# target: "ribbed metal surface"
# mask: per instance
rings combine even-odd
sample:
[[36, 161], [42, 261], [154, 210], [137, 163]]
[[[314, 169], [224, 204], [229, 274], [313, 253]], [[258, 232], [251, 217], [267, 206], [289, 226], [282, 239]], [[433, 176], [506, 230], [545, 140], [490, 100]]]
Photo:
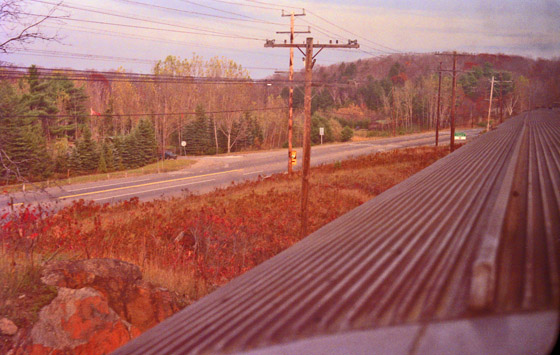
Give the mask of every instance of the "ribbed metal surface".
[[210, 353], [243, 351], [320, 335], [420, 322], [466, 318], [483, 314], [502, 314], [559, 308], [560, 166], [560, 119], [558, 111], [541, 110], [511, 118], [496, 130], [488, 133], [398, 185], [320, 229], [299, 243], [192, 305], [118, 350], [116, 354]]

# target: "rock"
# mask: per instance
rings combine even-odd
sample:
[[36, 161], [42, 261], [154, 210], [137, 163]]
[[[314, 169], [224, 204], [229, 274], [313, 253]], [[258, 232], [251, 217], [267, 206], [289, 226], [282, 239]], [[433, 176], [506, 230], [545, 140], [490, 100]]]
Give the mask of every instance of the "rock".
[[86, 287], [90, 287], [102, 293], [108, 300], [109, 306], [123, 319], [130, 323], [141, 331], [145, 331], [176, 312], [179, 308], [167, 290], [153, 287], [150, 283], [142, 281], [142, 276], [139, 267], [126, 262], [113, 259], [91, 259], [76, 261], [68, 261], [53, 263], [44, 269], [41, 280], [48, 285], [77, 289]]
[[0, 334], [3, 335], [7, 335], [11, 336], [16, 334], [18, 330], [18, 327], [10, 320], [6, 318], [2, 318], [1, 320], [0, 318]]
[[91, 288], [72, 289], [61, 287], [56, 298], [47, 306], [40, 311], [38, 320], [31, 330], [30, 342], [21, 353], [40, 354], [72, 353], [79, 354], [95, 354], [108, 353], [123, 345], [131, 339], [130, 326], [125, 322], [110, 308], [106, 298], [102, 293]]
[[155, 288], [150, 284], [146, 282], [141, 282], [129, 289], [126, 298], [126, 308], [127, 320], [141, 330], [144, 331], [154, 326], [179, 310], [168, 291], [161, 288]]

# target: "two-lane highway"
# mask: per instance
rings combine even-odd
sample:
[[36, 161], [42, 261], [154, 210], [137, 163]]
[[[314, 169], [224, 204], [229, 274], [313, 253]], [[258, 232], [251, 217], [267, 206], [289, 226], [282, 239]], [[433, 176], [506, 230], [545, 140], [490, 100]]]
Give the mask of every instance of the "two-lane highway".
[[[201, 157], [194, 166], [177, 172], [147, 175], [136, 177], [109, 180], [50, 188], [41, 191], [23, 192], [0, 197], [0, 210], [5, 210], [13, 202], [15, 207], [25, 204], [44, 203], [52, 204], [57, 208], [80, 199], [89, 200], [101, 203], [111, 203], [137, 197], [142, 200], [150, 200], [162, 197], [178, 196], [186, 190], [196, 193], [202, 193], [237, 182], [286, 171], [287, 167], [287, 149], [235, 155]], [[312, 147], [311, 165], [318, 165], [382, 151], [406, 147], [429, 145], [434, 143], [434, 133], [423, 133], [405, 136], [340, 144], [332, 144]], [[465, 130], [468, 140], [479, 134], [480, 129]], [[298, 163], [295, 169], [301, 168], [302, 149], [296, 149], [298, 156]], [[444, 142], [449, 139], [449, 132], [442, 132], [439, 141]]]

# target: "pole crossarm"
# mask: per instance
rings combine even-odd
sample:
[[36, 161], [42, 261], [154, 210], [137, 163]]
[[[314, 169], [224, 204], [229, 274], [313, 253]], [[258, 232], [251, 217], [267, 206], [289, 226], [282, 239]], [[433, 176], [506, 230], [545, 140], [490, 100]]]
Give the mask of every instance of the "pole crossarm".
[[299, 16], [306, 16], [305, 10], [303, 7], [302, 12], [297, 14], [292, 12], [287, 14], [286, 14], [284, 10], [282, 10], [282, 15], [280, 16], [284, 17]]
[[307, 34], [311, 33], [311, 29], [309, 25], [307, 31], [296, 31], [290, 32], [292, 31], [277, 31], [276, 34]]
[[[296, 48], [304, 55], [305, 67], [304, 106], [303, 143], [302, 185], [301, 202], [301, 226], [300, 233], [302, 237], [306, 236], [308, 231], [308, 208], [310, 177], [311, 133], [311, 120], [312, 82], [312, 70], [316, 61], [315, 58], [324, 48], [359, 48], [358, 40], [348, 40], [348, 44], [339, 44], [337, 41], [326, 44], [313, 44], [313, 37], [307, 37], [305, 44], [297, 44], [293, 43], [293, 12], [292, 15], [291, 28], [290, 35], [291, 33], [290, 43], [281, 43], [277, 44], [274, 40], [267, 39], [264, 45], [267, 48], [290, 48], [290, 81], [292, 80], [293, 70], [293, 49]], [[288, 142], [289, 156], [292, 157], [291, 134], [292, 121], [291, 119], [292, 95], [293, 91], [290, 91], [290, 99], [289, 138]], [[289, 173], [291, 173], [291, 165], [289, 162]], [[320, 49], [314, 54], [315, 48]], [[305, 53], [302, 51], [305, 47]]]
[[[313, 48], [321, 48], [319, 49], [328, 48], [360, 48], [360, 47], [356, 40], [348, 40], [348, 44], [313, 44]], [[301, 44], [279, 43], [275, 43], [275, 40], [266, 40], [264, 47], [269, 48], [297, 48], [301, 50], [302, 48], [306, 48], [306, 44]]]

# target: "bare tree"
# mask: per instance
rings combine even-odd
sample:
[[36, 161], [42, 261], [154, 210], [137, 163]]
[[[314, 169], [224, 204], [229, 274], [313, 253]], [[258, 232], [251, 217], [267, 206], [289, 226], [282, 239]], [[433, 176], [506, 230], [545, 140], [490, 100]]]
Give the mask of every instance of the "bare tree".
[[7, 53], [14, 50], [20, 45], [24, 45], [32, 42], [36, 40], [44, 40], [49, 41], [58, 40], [57, 35], [51, 35], [47, 34], [41, 30], [40, 25], [49, 19], [55, 18], [53, 13], [58, 9], [62, 2], [50, 7], [45, 15], [35, 14], [28, 12], [27, 5], [25, 0], [0, 0], [0, 28], [3, 33], [0, 37], [0, 53]]

